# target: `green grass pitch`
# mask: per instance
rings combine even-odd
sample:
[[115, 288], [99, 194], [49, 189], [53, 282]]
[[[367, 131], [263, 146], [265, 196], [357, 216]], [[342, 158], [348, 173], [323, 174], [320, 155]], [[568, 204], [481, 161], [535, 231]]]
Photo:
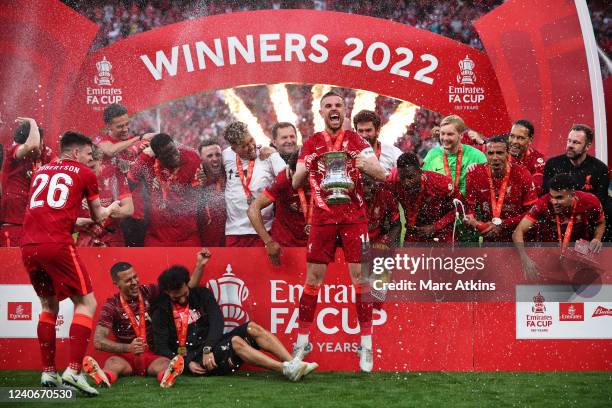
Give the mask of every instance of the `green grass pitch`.
[[[100, 396], [93, 398], [79, 396], [77, 400], [62, 406], [94, 408], [153, 407], [204, 407], [209, 408], [224, 407], [349, 407], [353, 408], [366, 407], [382, 408], [395, 407], [479, 407], [487, 406], [502, 407], [612, 407], [612, 372], [554, 372], [532, 373], [504, 372], [412, 372], [363, 374], [359, 373], [337, 372], [313, 373], [300, 382], [293, 383], [276, 374], [257, 372], [241, 372], [236, 375], [224, 377], [196, 378], [189, 376], [180, 376], [174, 387], [166, 390], [159, 388], [154, 378], [129, 377], [120, 379], [111, 389], [100, 389]], [[40, 373], [32, 371], [1, 371], [0, 376], [0, 387], [36, 387], [40, 378]], [[56, 404], [26, 403], [22, 402], [11, 406], [61, 406]]]

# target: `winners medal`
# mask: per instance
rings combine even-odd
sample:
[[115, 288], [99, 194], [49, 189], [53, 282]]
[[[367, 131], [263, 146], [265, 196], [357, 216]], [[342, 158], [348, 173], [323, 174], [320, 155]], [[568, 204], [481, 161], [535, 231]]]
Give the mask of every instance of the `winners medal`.
[[181, 312], [176, 304], [172, 304], [173, 312], [173, 316], [177, 334], [178, 343], [178, 347], [177, 352], [179, 355], [186, 356], [187, 354], [186, 342], [188, 330], [189, 316], [190, 313], [188, 304]]
[[490, 197], [492, 213], [493, 217], [492, 216], [491, 222], [493, 225], [498, 226], [502, 225], [502, 219], [500, 218], [503, 206], [505, 199], [507, 186], [509, 181], [511, 168], [509, 163], [506, 163], [506, 171], [501, 183], [500, 189], [498, 194], [496, 194], [493, 182], [493, 177], [489, 166], [486, 167], [490, 192]]
[[251, 182], [253, 175], [255, 160], [249, 160], [247, 168], [247, 173], [245, 175], [240, 156], [236, 153], [236, 162], [237, 172], [245, 194], [247, 198], [247, 204], [250, 206], [255, 199], [251, 191], [249, 186]]
[[309, 236], [312, 222], [313, 202], [314, 198], [311, 194], [310, 205], [308, 204], [305, 193], [303, 188], [300, 188], [297, 190], [301, 206], [305, 221], [304, 233]]
[[137, 321], [133, 311], [125, 297], [120, 292], [120, 301], [122, 308], [130, 321], [133, 330], [136, 336], [142, 339], [145, 345], [145, 348], [148, 348], [147, 341], [146, 331], [145, 308], [144, 298], [140, 290], [138, 290], [139, 318]]

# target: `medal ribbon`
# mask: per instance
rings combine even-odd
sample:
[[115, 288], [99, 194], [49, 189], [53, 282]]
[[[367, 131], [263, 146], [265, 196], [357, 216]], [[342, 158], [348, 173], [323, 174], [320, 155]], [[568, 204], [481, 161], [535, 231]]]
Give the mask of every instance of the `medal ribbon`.
[[255, 161], [250, 159], [247, 170], [246, 179], [245, 178], [244, 171], [242, 166], [242, 162], [238, 154], [236, 154], [236, 161], [237, 171], [245, 193], [248, 199], [252, 199], [253, 195], [249, 187], [252, 178]]
[[120, 300], [122, 307], [124, 311], [127, 315], [129, 319], [136, 336], [142, 339], [145, 344], [147, 343], [146, 329], [145, 310], [144, 298], [138, 289], [139, 315], [139, 320], [137, 323], [134, 313], [132, 309], [125, 298], [121, 292], [120, 295]]
[[185, 307], [185, 310], [181, 313], [178, 306], [176, 304], [172, 304], [173, 312], [173, 316], [176, 329], [179, 346], [178, 348], [179, 354], [186, 355], [186, 343], [188, 327], [189, 317], [189, 306]]
[[[457, 191], [459, 187], [459, 183], [461, 172], [462, 164], [463, 150], [460, 144], [455, 165], [455, 170], [454, 187]], [[450, 167], [446, 151], [444, 151], [443, 156], [444, 171], [447, 176], [452, 178]]]
[[323, 133], [324, 137], [326, 145], [327, 145], [327, 151], [341, 151], [341, 147], [345, 134], [344, 130], [341, 130], [332, 146], [331, 137], [325, 130]]
[[163, 170], [162, 170], [160, 161], [156, 159], [155, 161], [154, 168], [155, 176], [159, 183], [162, 194], [162, 199], [164, 204], [167, 203], [169, 192], [169, 187], [171, 182], [175, 180], [179, 169], [179, 167], [171, 171], [169, 171], [170, 173], [166, 180], [163, 180], [162, 177]]
[[421, 175], [420, 186], [418, 195], [416, 200], [414, 204], [413, 211], [411, 211], [407, 218], [408, 225], [415, 226], [417, 217], [424, 195], [425, 190], [424, 185], [425, 184], [423, 175]]
[[569, 220], [564, 235], [561, 234], [561, 224], [560, 220], [559, 215], [556, 215], [556, 223], [559, 243], [561, 244], [561, 251], [563, 252], [569, 243], [571, 238], [572, 228], [573, 230], [574, 217], [574, 213], [576, 205], [576, 201], [577, 200], [573, 199], [572, 208], [570, 214]]
[[497, 195], [494, 187], [492, 174], [489, 166], [487, 164], [486, 168], [490, 190], [491, 201], [492, 217], [495, 218], [502, 218], [500, 217], [502, 210], [503, 204], [505, 200], [507, 186], [509, 181], [510, 173], [510, 166], [508, 162], [506, 165], [506, 172], [502, 181], [497, 199], [496, 197]]
[[306, 194], [305, 196], [304, 188], [298, 188], [297, 192], [299, 197], [302, 210], [302, 211], [304, 215], [306, 225], [311, 225], [312, 221], [313, 197], [311, 194], [310, 205], [307, 203]]

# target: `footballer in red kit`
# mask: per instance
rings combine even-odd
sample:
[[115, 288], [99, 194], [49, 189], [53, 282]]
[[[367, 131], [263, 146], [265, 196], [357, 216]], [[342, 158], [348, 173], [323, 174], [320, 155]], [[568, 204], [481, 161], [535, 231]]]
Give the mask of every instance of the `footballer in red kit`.
[[[113, 283], [120, 290], [116, 294], [108, 298], [102, 307], [95, 331], [93, 344], [97, 350], [112, 353], [101, 368], [93, 357], [86, 356], [83, 362], [84, 370], [98, 385], [110, 387], [120, 376], [138, 375], [143, 376], [149, 375], [156, 376], [162, 388], [167, 388], [173, 385], [176, 376], [181, 374], [183, 363], [182, 358], [171, 359], [156, 354], [150, 349], [153, 344], [150, 307], [155, 303], [161, 292], [157, 284], [140, 285], [137, 272], [129, 262], [117, 262], [111, 268], [110, 272]], [[203, 269], [212, 255], [206, 248], [202, 248], [197, 254], [196, 262], [193, 273], [188, 283], [189, 288], [197, 287], [203, 274]], [[114, 337], [108, 337], [112, 333]]]
[[118, 200], [120, 204], [120, 210], [112, 218], [108, 218], [103, 224], [95, 223], [91, 220], [88, 207], [85, 202], [82, 208], [80, 216], [77, 220], [78, 234], [76, 246], [81, 247], [99, 246], [104, 247], [121, 247], [125, 246], [124, 236], [119, 224], [118, 220], [131, 216], [134, 210], [131, 194], [126, 176], [116, 167], [109, 164], [102, 164], [103, 152], [94, 144], [93, 149], [93, 159], [91, 167], [97, 177], [100, 201], [103, 206], [107, 206]]
[[515, 230], [512, 237], [521, 258], [525, 275], [530, 278], [537, 278], [537, 267], [535, 263], [527, 254], [524, 248], [524, 236], [532, 227], [537, 226], [538, 240], [542, 242], [559, 242], [562, 253], [573, 242], [580, 240], [586, 240], [590, 242], [589, 247], [591, 252], [597, 253], [601, 250], [602, 244], [601, 240], [605, 231], [605, 219], [603, 209], [597, 197], [590, 193], [575, 190], [576, 186], [576, 179], [569, 174], [561, 173], [553, 177], [549, 183], [549, 193], [541, 197], [531, 208], [523, 218]]
[[[139, 136], [129, 136], [130, 121], [127, 108], [120, 104], [114, 103], [109, 105], [104, 109], [103, 118], [108, 133], [98, 136], [96, 142], [104, 154], [102, 165], [106, 166], [113, 165], [121, 172], [126, 175], [142, 150], [146, 148], [155, 133], [149, 133]], [[132, 196], [134, 211], [132, 217], [124, 218], [121, 223], [127, 246], [142, 246], [144, 241], [144, 234], [145, 200], [148, 196], [143, 184], [139, 184], [133, 187]]]
[[466, 176], [466, 194], [467, 214], [463, 222], [479, 230], [485, 241], [494, 242], [511, 242], [512, 233], [524, 215], [536, 201], [537, 197], [531, 175], [527, 169], [522, 166], [508, 160], [508, 143], [503, 136], [489, 138], [486, 143], [485, 154], [489, 163], [476, 165]]
[[509, 144], [509, 151], [510, 155], [509, 160], [513, 163], [523, 165], [531, 173], [536, 190], [538, 196], [547, 193], [542, 190], [542, 186], [545, 164], [545, 160], [543, 155], [531, 146], [534, 136], [534, 127], [532, 123], [525, 119], [521, 119], [514, 122], [511, 129], [508, 140]]
[[404, 209], [406, 216], [406, 230], [405, 243], [418, 242], [441, 242], [449, 243], [453, 241], [453, 227], [455, 220], [455, 208], [452, 200], [463, 200], [461, 193], [454, 188], [452, 178], [435, 172], [421, 170], [418, 157], [412, 153], [404, 153], [397, 160], [397, 172], [393, 172], [385, 186], [392, 192]]
[[197, 214], [197, 190], [199, 182], [196, 178], [196, 172], [200, 165], [200, 160], [196, 152], [189, 148], [182, 146], [177, 146], [169, 135], [160, 132], [152, 138], [150, 147], [153, 155], [146, 151], [142, 152], [130, 170], [128, 178], [131, 183], [137, 183], [143, 179], [150, 192], [151, 202], [150, 217], [145, 239], [145, 246], [167, 246], [178, 247], [201, 246], [200, 234], [198, 229]]
[[21, 242], [23, 221], [28, 202], [28, 195], [32, 174], [40, 167], [53, 161], [55, 156], [50, 148], [43, 143], [42, 132], [33, 118], [17, 118], [16, 122], [20, 124], [15, 132], [12, 146], [8, 148], [2, 166], [2, 178], [0, 182], [2, 189], [2, 193], [0, 197], [0, 247], [19, 247]]
[[221, 146], [215, 141], [210, 139], [205, 141], [198, 147], [201, 163], [201, 167], [197, 170], [196, 175], [201, 186], [198, 204], [198, 220], [202, 245], [209, 247], [221, 247], [225, 246], [225, 227], [227, 215], [224, 191], [226, 184], [225, 172], [223, 163]]
[[[89, 167], [93, 159], [91, 140], [86, 136], [73, 132], [66, 132], [60, 140], [61, 155], [56, 162], [43, 166], [33, 174], [29, 201], [24, 221], [24, 233], [22, 241], [22, 258], [32, 284], [41, 301], [42, 309], [38, 325], [38, 336], [40, 343], [43, 371], [41, 382], [42, 386], [52, 387], [67, 384], [91, 396], [98, 394], [97, 390], [89, 385], [80, 371], [91, 333], [96, 303], [88, 273], [75, 251], [72, 235], [83, 198], [87, 200], [93, 220], [99, 223], [118, 211], [120, 203], [114, 202], [108, 207], [101, 207], [96, 176]], [[61, 377], [57, 374], [55, 364], [55, 329], [60, 300], [70, 298], [74, 304], [74, 315], [70, 328], [70, 364]]]
[[368, 222], [368, 233], [371, 245], [375, 247], [383, 248], [397, 246], [398, 241], [401, 230], [399, 204], [392, 192], [385, 187], [384, 183], [377, 183], [369, 177], [365, 175], [364, 180], [364, 198], [366, 205], [366, 211]]
[[[313, 200], [309, 186], [305, 185], [295, 190], [292, 186], [292, 176], [296, 169], [298, 153], [294, 152], [286, 156], [287, 168], [276, 176], [274, 183], [263, 191], [250, 205], [247, 213], [254, 228], [264, 243], [270, 260], [274, 266], [280, 266], [281, 247], [302, 247], [306, 246], [311, 226], [312, 218]], [[261, 212], [262, 208], [274, 204], [275, 215], [270, 232], [267, 232]]]
[[[363, 197], [362, 172], [380, 181], [385, 181], [386, 175], [369, 143], [356, 133], [343, 128], [346, 110], [344, 100], [336, 93], [332, 91], [322, 96], [320, 103], [320, 113], [325, 123], [325, 130], [309, 137], [303, 145], [292, 181], [292, 185], [295, 190], [306, 182], [310, 184], [314, 202], [311, 227], [307, 245], [307, 276], [304, 290], [299, 300], [298, 337], [294, 347], [294, 357], [301, 360], [312, 348], [309, 338], [310, 328], [314, 319], [317, 305], [317, 297], [325, 275], [327, 265], [334, 260], [336, 246], [342, 246], [352, 282], [356, 291], [356, 307], [361, 337], [361, 345], [358, 350], [360, 370], [368, 373], [373, 369], [372, 334], [372, 311], [371, 290], [368, 277], [362, 267], [362, 255], [369, 250], [368, 228]], [[321, 186], [326, 170], [321, 155], [331, 151], [341, 151], [347, 153], [346, 172], [354, 184], [354, 188], [348, 192], [349, 201], [345, 203], [327, 203], [326, 199], [330, 193], [323, 191]]]

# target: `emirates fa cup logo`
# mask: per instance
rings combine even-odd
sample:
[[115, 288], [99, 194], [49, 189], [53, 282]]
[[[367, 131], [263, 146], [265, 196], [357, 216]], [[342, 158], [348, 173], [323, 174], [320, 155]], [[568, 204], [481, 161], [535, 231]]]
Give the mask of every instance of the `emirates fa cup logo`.
[[111, 73], [112, 65], [104, 55], [103, 60], [97, 62], [96, 66], [98, 73], [94, 78], [94, 83], [100, 86], [111, 86], [114, 81], [114, 79]]
[[473, 71], [475, 64], [473, 60], [472, 60], [466, 55], [465, 59], [461, 60], [458, 64], [460, 69], [460, 74], [456, 78], [458, 83], [462, 85], [474, 85], [476, 81], [476, 75]]
[[544, 306], [545, 299], [541, 294], [539, 291], [538, 294], [535, 296], [533, 298], [534, 305], [532, 307], [532, 312], [541, 314], [545, 313], [546, 309], [545, 304]]
[[224, 334], [243, 324], [249, 321], [249, 316], [242, 306], [242, 302], [248, 298], [249, 294], [249, 290], [241, 279], [232, 273], [232, 266], [228, 264], [225, 272], [219, 279], [212, 279], [208, 281], [206, 286], [211, 290], [224, 316], [225, 325], [224, 330]]

